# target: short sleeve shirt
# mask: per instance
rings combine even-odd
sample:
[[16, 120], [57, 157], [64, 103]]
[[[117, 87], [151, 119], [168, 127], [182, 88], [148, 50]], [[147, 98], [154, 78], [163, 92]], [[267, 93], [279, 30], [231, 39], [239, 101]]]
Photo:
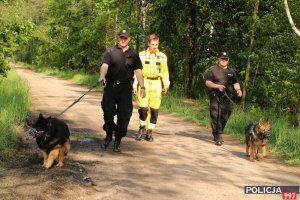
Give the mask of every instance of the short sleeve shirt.
[[108, 71], [105, 78], [108, 82], [112, 82], [117, 80], [124, 81], [131, 81], [133, 78], [134, 74], [134, 70], [139, 69], [143, 69], [142, 64], [138, 54], [135, 50], [129, 47], [125, 52], [120, 48], [117, 43], [117, 45], [107, 49], [105, 52], [103, 56], [103, 62], [101, 63], [105, 63], [108, 64]]
[[[205, 81], [208, 80], [209, 80], [216, 84], [220, 84], [225, 86], [226, 87], [225, 90], [228, 94], [232, 94], [234, 90], [233, 84], [238, 83], [238, 79], [236, 74], [234, 70], [228, 67], [225, 69], [224, 69], [221, 67], [216, 65], [209, 68], [208, 72], [206, 73], [204, 77]], [[217, 89], [216, 91], [218, 91]]]

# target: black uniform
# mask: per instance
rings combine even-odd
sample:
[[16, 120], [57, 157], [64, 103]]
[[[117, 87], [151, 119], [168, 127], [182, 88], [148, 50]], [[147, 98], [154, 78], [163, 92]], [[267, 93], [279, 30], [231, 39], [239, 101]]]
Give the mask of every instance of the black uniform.
[[[135, 69], [142, 69], [142, 64], [139, 56], [136, 51], [129, 47], [125, 52], [117, 45], [106, 50], [103, 56], [103, 63], [109, 64], [108, 70], [106, 76], [106, 86], [104, 90], [103, 98], [101, 103], [104, 114], [104, 122], [103, 128], [106, 132], [110, 134], [115, 130], [115, 134], [116, 140], [120, 141], [122, 137], [126, 136], [128, 126], [132, 112], [133, 108], [132, 101], [132, 82]], [[117, 115], [117, 123], [114, 122], [114, 116]]]
[[214, 135], [214, 139], [217, 140], [223, 132], [226, 124], [232, 112], [232, 104], [229, 98], [231, 98], [233, 94], [234, 90], [233, 84], [237, 83], [238, 79], [236, 74], [234, 70], [228, 67], [225, 69], [219, 66], [211, 66], [204, 77], [205, 81], [209, 80], [216, 84], [220, 84], [225, 86], [225, 92], [222, 92], [217, 89], [213, 89], [210, 93], [210, 112], [211, 122], [212, 134]]

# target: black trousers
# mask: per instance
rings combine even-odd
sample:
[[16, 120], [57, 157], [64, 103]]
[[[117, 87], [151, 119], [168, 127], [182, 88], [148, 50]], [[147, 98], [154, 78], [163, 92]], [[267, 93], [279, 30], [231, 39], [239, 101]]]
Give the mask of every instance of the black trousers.
[[[101, 104], [104, 115], [104, 122], [103, 129], [107, 132], [111, 132], [115, 131], [115, 135], [116, 139], [120, 139], [125, 136], [126, 136], [129, 122], [131, 117], [133, 108], [132, 99], [132, 85], [129, 83], [123, 83], [125, 84], [113, 85], [108, 85], [104, 88], [104, 92], [103, 97]], [[115, 124], [114, 118], [116, 114], [117, 118], [117, 122]]]
[[218, 134], [223, 134], [223, 131], [230, 116], [232, 112], [232, 104], [226, 97], [220, 98], [222, 97], [212, 96], [210, 98], [210, 112], [211, 122], [212, 134], [216, 136], [220, 135]]

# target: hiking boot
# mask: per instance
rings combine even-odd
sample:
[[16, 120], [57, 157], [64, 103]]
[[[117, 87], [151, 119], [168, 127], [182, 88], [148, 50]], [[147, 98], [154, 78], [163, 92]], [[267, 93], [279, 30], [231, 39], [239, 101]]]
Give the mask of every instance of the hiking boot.
[[213, 134], [213, 141], [216, 142], [217, 140], [217, 135], [215, 134]]
[[224, 141], [221, 133], [219, 136], [219, 140], [223, 145]]
[[142, 139], [146, 132], [145, 126], [140, 126], [138, 134], [136, 136], [136, 140], [138, 140], [138, 141], [142, 140]]
[[152, 130], [147, 130], [147, 131], [145, 139], [147, 141], [152, 142], [154, 139], [152, 135]]
[[107, 134], [106, 132], [106, 136], [104, 140], [101, 145], [102, 150], [103, 149], [107, 149], [107, 148], [112, 140], [112, 132], [108, 132]]
[[115, 152], [120, 152], [121, 151], [120, 147], [121, 143], [121, 140], [115, 140], [113, 150]]
[[216, 139], [215, 144], [219, 146], [223, 145], [224, 141], [222, 135], [218, 135], [218, 137]]

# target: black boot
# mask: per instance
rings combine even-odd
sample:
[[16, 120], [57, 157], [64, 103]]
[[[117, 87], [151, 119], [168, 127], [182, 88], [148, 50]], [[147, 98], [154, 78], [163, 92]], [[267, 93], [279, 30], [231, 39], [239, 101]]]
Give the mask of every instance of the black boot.
[[106, 136], [104, 140], [101, 145], [102, 150], [103, 149], [107, 149], [107, 148], [112, 140], [112, 134], [113, 136], [112, 132], [108, 132], [107, 131]]
[[140, 139], [141, 141], [143, 137], [146, 133], [146, 131], [145, 126], [140, 126], [139, 129], [139, 131], [137, 135], [136, 136], [136, 140], [140, 141]]
[[213, 133], [213, 141], [216, 142], [217, 140], [217, 134]]
[[113, 151], [116, 152], [120, 152], [121, 151], [120, 147], [121, 143], [121, 140], [120, 139], [116, 139], [114, 143]]
[[218, 134], [215, 142], [215, 144], [219, 146], [223, 145], [224, 141], [222, 135], [223, 134], [219, 134], [219, 136]]
[[147, 131], [145, 139], [147, 141], [152, 142], [154, 139], [152, 135], [152, 130], [147, 130]]

